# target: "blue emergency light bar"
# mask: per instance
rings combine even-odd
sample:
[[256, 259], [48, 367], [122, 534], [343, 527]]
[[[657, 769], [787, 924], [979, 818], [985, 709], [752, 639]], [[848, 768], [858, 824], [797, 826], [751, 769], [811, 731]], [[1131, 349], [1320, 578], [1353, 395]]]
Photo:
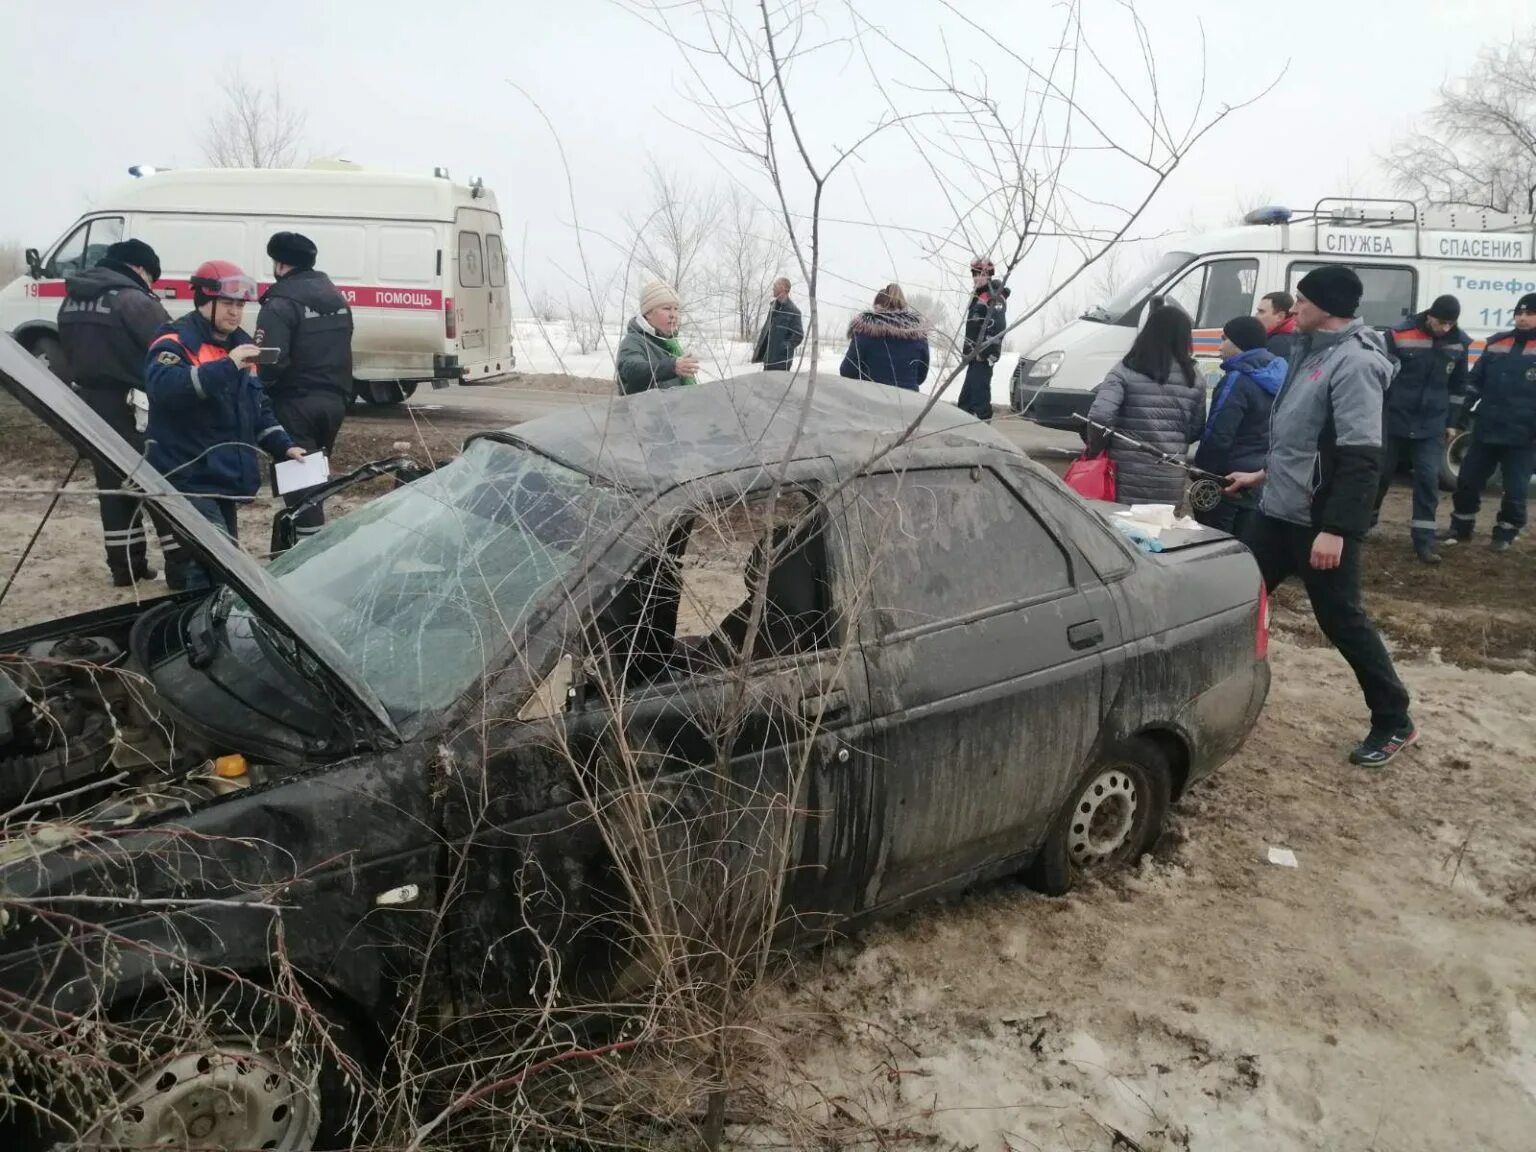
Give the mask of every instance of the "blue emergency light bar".
[[1281, 224], [1289, 222], [1293, 214], [1290, 209], [1282, 206], [1265, 206], [1250, 211], [1243, 218], [1245, 223], [1253, 225], [1266, 224]]

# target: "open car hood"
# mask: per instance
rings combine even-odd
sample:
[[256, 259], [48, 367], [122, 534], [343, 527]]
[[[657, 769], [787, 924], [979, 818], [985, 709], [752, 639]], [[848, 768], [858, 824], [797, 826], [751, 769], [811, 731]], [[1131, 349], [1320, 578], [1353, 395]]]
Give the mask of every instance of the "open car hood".
[[0, 385], [90, 461], [100, 463], [123, 478], [130, 478], [133, 487], [153, 497], [167, 529], [224, 583], [240, 595], [254, 614], [297, 644], [384, 734], [398, 742], [399, 733], [383, 703], [352, 667], [344, 651], [262, 567], [197, 512], [175, 488], [124, 441], [71, 390], [9, 336], [0, 336]]

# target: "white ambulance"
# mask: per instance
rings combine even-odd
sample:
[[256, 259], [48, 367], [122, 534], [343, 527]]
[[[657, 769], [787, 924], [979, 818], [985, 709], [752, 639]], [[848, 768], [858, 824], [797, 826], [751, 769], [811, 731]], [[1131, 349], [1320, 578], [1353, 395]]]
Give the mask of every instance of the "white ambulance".
[[[421, 384], [480, 383], [513, 371], [509, 280], [496, 198], [479, 180], [468, 185], [452, 183], [442, 168], [432, 177], [376, 173], [345, 162], [326, 161], [301, 169], [129, 170], [137, 179], [109, 191], [47, 250], [28, 250], [29, 273], [0, 290], [0, 327], [36, 355], [64, 369], [55, 323], [67, 275], [100, 259], [110, 243], [132, 236], [151, 244], [161, 259], [162, 278], [156, 287], [173, 319], [193, 307], [188, 279], [198, 264], [210, 259], [233, 260], [265, 286], [272, 278], [265, 244], [276, 231], [299, 231], [317, 243], [318, 265], [350, 300], [354, 310], [354, 372], [358, 396], [378, 404], [398, 404]], [[248, 309], [248, 327], [255, 325], [255, 308]]]
[[1521, 295], [1536, 290], [1536, 218], [1469, 209], [1422, 212], [1411, 202], [1326, 198], [1307, 213], [1268, 207], [1248, 214], [1245, 226], [1193, 238], [1186, 246], [1165, 253], [1120, 292], [1038, 342], [1020, 358], [998, 403], [1053, 427], [1077, 429], [1073, 413], [1086, 414], [1096, 387], [1129, 349], [1153, 295], [1177, 304], [1194, 318], [1196, 355], [1209, 380], [1219, 379], [1218, 352], [1223, 324], [1235, 316], [1250, 314], [1266, 292], [1293, 291], [1301, 276], [1323, 263], [1346, 263], [1360, 275], [1364, 289], [1359, 315], [1369, 324], [1386, 329], [1425, 309], [1441, 294], [1455, 295], [1461, 302], [1461, 325], [1474, 339], [1474, 359], [1488, 336], [1513, 324], [1512, 307]]

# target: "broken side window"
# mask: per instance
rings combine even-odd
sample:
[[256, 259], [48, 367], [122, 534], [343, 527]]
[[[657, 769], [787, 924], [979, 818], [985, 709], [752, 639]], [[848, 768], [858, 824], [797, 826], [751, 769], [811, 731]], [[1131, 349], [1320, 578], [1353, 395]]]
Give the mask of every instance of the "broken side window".
[[[804, 490], [785, 488], [771, 507], [767, 492], [692, 509], [666, 527], [662, 544], [643, 560], [599, 620], [599, 632], [610, 662], [629, 685], [682, 674], [701, 674], [749, 661], [791, 656], [828, 646], [832, 622], [822, 510]], [[749, 646], [754, 594], [763, 587], [764, 604]]]

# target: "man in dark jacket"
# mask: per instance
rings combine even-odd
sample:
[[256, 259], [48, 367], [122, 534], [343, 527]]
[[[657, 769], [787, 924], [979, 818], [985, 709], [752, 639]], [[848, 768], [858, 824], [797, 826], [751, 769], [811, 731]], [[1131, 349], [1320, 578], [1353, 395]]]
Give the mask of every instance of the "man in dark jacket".
[[[258, 346], [279, 348], [278, 362], [260, 367], [259, 373], [278, 423], [305, 451], [332, 454], [352, 394], [352, 354], [353, 318], [348, 301], [324, 272], [316, 271], [317, 248], [310, 239], [296, 232], [278, 232], [271, 237], [265, 251], [274, 262], [275, 283], [262, 295], [255, 336]], [[295, 530], [300, 539], [318, 532], [324, 524], [323, 505], [309, 508], [295, 520]], [[290, 508], [304, 499], [305, 490], [285, 494], [284, 500]]]
[[1296, 329], [1296, 321], [1292, 313], [1295, 303], [1294, 297], [1289, 292], [1278, 291], [1268, 293], [1262, 297], [1254, 315], [1265, 327], [1267, 333], [1266, 348], [1274, 355], [1289, 361]]
[[[257, 284], [230, 261], [207, 261], [191, 277], [195, 310], [162, 328], [149, 349], [144, 377], [150, 405], [145, 449], [149, 463], [183, 492], [200, 515], [238, 540], [237, 502], [256, 495], [262, 475], [255, 445], [259, 444], [276, 459], [297, 459], [306, 454], [279, 425], [253, 368], [260, 350], [240, 327], [245, 302], [257, 299]], [[162, 536], [168, 586], [176, 590], [208, 587], [212, 576], [175, 539]]]
[[1353, 669], [1371, 713], [1371, 730], [1349, 755], [1352, 763], [1374, 767], [1385, 765], [1420, 735], [1409, 714], [1410, 698], [1376, 629], [1361, 606], [1360, 543], [1368, 527], [1380, 469], [1382, 400], [1392, 370], [1380, 336], [1355, 316], [1364, 289], [1357, 274], [1347, 266], [1329, 264], [1310, 271], [1297, 285], [1296, 313], [1298, 336], [1284, 383], [1272, 406], [1270, 446], [1263, 471], [1233, 473], [1228, 493], [1263, 485], [1260, 508], [1247, 539], [1269, 592], [1290, 576], [1300, 574], [1320, 628]]
[[1471, 539], [1484, 488], [1496, 469], [1502, 471], [1503, 497], [1493, 530], [1490, 548], [1496, 552], [1507, 552], [1526, 523], [1528, 491], [1536, 461], [1536, 292], [1521, 297], [1514, 310], [1514, 329], [1490, 337], [1469, 379], [1466, 397], [1457, 420], [1458, 428], [1472, 427], [1471, 443], [1461, 465], [1454, 495], [1450, 531], [1440, 538], [1444, 544], [1465, 543]]
[[[130, 391], [142, 387], [145, 354], [159, 327], [170, 319], [151, 287], [161, 274], [160, 262], [154, 250], [141, 240], [131, 239], [112, 244], [95, 267], [69, 276], [65, 281], [66, 296], [58, 315], [59, 334], [78, 394], [129, 446], [142, 453], [145, 443], [137, 428]], [[99, 503], [107, 563], [114, 585], [122, 587], [154, 579], [157, 573], [148, 565], [141, 502], [125, 496], [101, 496]], [[119, 490], [115, 475], [98, 465], [95, 479], [99, 491]]]
[[1437, 298], [1429, 308], [1386, 333], [1387, 352], [1398, 368], [1385, 396], [1383, 468], [1372, 517], [1373, 527], [1398, 467], [1405, 458], [1411, 462], [1413, 477], [1413, 502], [1410, 534], [1417, 557], [1428, 565], [1441, 562], [1436, 546], [1436, 521], [1441, 460], [1453, 404], [1458, 404], [1465, 386], [1470, 338], [1457, 325], [1461, 306], [1456, 297], [1448, 295]]
[[[1263, 469], [1269, 448], [1269, 425], [1272, 402], [1285, 378], [1287, 362], [1265, 350], [1267, 334], [1263, 324], [1255, 317], [1243, 316], [1230, 320], [1223, 328], [1222, 359], [1223, 378], [1213, 392], [1209, 413], [1194, 461], [1194, 466], [1219, 475]], [[1242, 538], [1258, 505], [1257, 492], [1249, 490], [1225, 496], [1216, 508], [1195, 514], [1198, 521]]]
[[962, 410], [985, 422], [992, 419], [992, 380], [994, 368], [1002, 353], [1002, 335], [1007, 326], [1006, 310], [1007, 302], [1006, 291], [1000, 281], [993, 279], [995, 267], [989, 259], [978, 257], [971, 264], [973, 291], [966, 316], [963, 354], [969, 362], [957, 404]]
[[789, 297], [791, 286], [789, 279], [780, 277], [773, 285], [773, 299], [755, 345], [752, 363], [762, 363], [764, 371], [790, 371], [796, 350], [803, 341], [804, 332], [802, 316], [798, 308]]

